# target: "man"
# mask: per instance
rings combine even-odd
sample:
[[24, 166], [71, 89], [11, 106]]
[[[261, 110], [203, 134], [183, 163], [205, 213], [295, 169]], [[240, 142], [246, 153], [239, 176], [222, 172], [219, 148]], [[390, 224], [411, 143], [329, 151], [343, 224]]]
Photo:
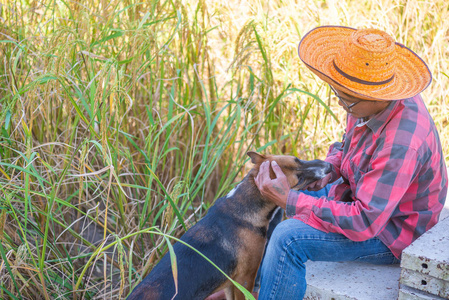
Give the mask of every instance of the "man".
[[284, 174], [275, 163], [270, 164], [278, 178], [271, 180], [269, 176], [269, 161], [262, 164], [256, 182], [263, 196], [273, 201], [286, 210], [288, 220], [281, 222], [275, 229], [269, 242], [261, 268], [261, 287], [259, 299], [303, 299], [306, 290], [305, 265], [306, 260], [323, 261], [362, 261], [377, 264], [390, 264], [399, 262], [402, 250], [435, 224], [443, 207], [447, 191], [447, 173], [438, 134], [433, 121], [419, 94], [431, 83], [431, 74], [425, 63], [413, 52], [382, 31], [373, 29], [357, 30], [352, 28], [333, 26], [317, 27], [304, 36], [299, 46], [299, 56], [309, 69], [330, 85], [347, 115], [347, 125], [343, 141], [332, 145], [325, 160], [333, 165], [333, 173], [308, 187], [312, 192], [290, 190]]

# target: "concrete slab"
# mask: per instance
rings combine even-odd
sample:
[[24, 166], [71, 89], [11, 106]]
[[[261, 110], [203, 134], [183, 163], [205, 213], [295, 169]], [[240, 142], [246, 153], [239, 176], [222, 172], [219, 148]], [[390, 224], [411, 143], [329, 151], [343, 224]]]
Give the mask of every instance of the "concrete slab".
[[365, 300], [388, 300], [397, 299], [398, 291], [398, 282], [400, 274], [400, 270], [399, 265], [391, 265], [381, 266], [363, 263], [351, 262], [331, 263], [333, 262], [306, 262], [307, 277], [308, 284], [305, 299], [310, 300], [332, 300], [346, 300], [350, 299]]

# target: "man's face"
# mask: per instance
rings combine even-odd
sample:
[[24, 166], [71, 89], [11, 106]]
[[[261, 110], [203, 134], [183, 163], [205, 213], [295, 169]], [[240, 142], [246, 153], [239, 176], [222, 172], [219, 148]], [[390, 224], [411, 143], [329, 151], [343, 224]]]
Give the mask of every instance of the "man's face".
[[363, 100], [350, 95], [343, 92], [333, 87], [331, 87], [334, 93], [339, 100], [339, 105], [348, 113], [357, 118], [365, 118], [376, 114], [380, 112], [386, 108], [390, 103], [390, 101], [379, 101]]

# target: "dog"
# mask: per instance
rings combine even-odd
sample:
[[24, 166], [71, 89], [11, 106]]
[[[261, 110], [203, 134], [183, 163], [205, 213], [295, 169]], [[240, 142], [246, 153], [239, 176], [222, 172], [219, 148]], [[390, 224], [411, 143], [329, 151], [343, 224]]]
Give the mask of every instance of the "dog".
[[[332, 169], [331, 164], [320, 160], [303, 161], [293, 156], [275, 155], [264, 155], [251, 151], [247, 153], [254, 166], [243, 180], [231, 191], [224, 197], [217, 199], [204, 218], [191, 228], [180, 239], [192, 246], [207, 257], [231, 278], [252, 292], [255, 279], [264, 251], [268, 226], [271, 219], [278, 206], [262, 197], [254, 181], [261, 163], [267, 160], [277, 162], [286, 176], [291, 188], [298, 190], [306, 186], [310, 183], [325, 177]], [[220, 290], [225, 289], [226, 299], [245, 299], [243, 293], [215, 267], [196, 252], [180, 242], [176, 242], [173, 246], [177, 263], [177, 290], [176, 290], [170, 258], [167, 253], [129, 296], [128, 300], [146, 299], [153, 300], [184, 299], [188, 300], [197, 299], [202, 300]], [[273, 171], [270, 167], [270, 178], [276, 178]]]

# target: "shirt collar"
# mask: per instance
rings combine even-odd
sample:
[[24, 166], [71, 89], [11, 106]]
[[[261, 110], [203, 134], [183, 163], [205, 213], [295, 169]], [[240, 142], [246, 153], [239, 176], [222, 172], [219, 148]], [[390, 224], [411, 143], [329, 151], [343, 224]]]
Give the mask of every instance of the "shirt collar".
[[357, 120], [356, 125], [358, 126], [362, 126], [366, 124], [367, 127], [370, 128], [373, 133], [374, 134], [378, 134], [384, 127], [391, 118], [394, 112], [396, 111], [400, 101], [391, 101], [391, 102], [384, 110], [373, 116], [367, 121], [363, 120], [362, 118]]

